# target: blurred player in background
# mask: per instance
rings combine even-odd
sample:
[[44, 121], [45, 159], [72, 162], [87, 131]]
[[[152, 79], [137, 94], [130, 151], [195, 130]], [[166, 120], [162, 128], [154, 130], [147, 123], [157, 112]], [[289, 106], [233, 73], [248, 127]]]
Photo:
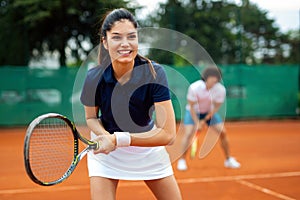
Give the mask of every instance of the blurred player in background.
[[185, 132], [182, 139], [181, 147], [183, 152], [184, 152], [178, 161], [177, 166], [177, 170], [183, 171], [188, 169], [185, 158], [186, 158], [187, 150], [191, 140], [197, 131], [201, 131], [206, 124], [211, 127], [211, 129], [220, 135], [221, 145], [225, 155], [226, 159], [223, 165], [228, 168], [240, 168], [240, 163], [236, 161], [237, 160], [230, 155], [228, 140], [226, 135], [226, 131], [221, 116], [217, 113], [222, 104], [223, 104], [226, 97], [226, 90], [224, 86], [220, 83], [221, 78], [221, 74], [220, 70], [216, 67], [208, 67], [203, 71], [202, 75], [202, 79], [192, 83], [188, 89], [187, 98], [188, 103], [186, 106], [186, 112], [184, 118], [184, 130]]

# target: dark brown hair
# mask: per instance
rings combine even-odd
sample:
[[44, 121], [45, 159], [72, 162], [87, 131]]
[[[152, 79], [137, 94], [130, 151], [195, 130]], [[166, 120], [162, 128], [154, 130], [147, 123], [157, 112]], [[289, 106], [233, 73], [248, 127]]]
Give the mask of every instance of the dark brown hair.
[[215, 67], [208, 67], [205, 69], [204, 70], [201, 75], [202, 79], [202, 80], [206, 81], [208, 77], [214, 76], [212, 77], [217, 77], [218, 81], [220, 81], [222, 77], [221, 71], [218, 67], [214, 66]]
[[[103, 42], [103, 38], [107, 38], [107, 31], [110, 31], [113, 26], [115, 22], [123, 20], [128, 20], [133, 24], [135, 28], [138, 28], [138, 24], [131, 12], [130, 13], [127, 9], [121, 8], [117, 9], [115, 9], [107, 13], [103, 20], [102, 25], [99, 31], [100, 38], [100, 42], [98, 56], [98, 63], [102, 65], [107, 66], [112, 63], [108, 52], [104, 47]], [[152, 64], [150, 60], [147, 58], [138, 54], [137, 56], [141, 59], [146, 60], [148, 63], [151, 72], [154, 78], [156, 77], [156, 73]]]

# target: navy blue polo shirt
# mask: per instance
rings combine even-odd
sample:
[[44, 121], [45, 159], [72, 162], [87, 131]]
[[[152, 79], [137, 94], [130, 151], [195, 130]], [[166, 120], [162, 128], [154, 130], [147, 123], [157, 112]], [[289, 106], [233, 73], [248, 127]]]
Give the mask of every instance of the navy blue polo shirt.
[[104, 127], [108, 132], [112, 133], [116, 131], [141, 132], [144, 132], [152, 129], [154, 124], [152, 117], [154, 109], [154, 103], [171, 99], [166, 76], [164, 69], [159, 64], [152, 62], [154, 69], [156, 72], [156, 79], [152, 75], [147, 61], [141, 59], [137, 56], [135, 59], [134, 67], [129, 81], [122, 85], [114, 78], [112, 65], [106, 66], [108, 67], [99, 66], [89, 70], [84, 84], [81, 96], [81, 102], [86, 106], [99, 107], [100, 111], [100, 118]]

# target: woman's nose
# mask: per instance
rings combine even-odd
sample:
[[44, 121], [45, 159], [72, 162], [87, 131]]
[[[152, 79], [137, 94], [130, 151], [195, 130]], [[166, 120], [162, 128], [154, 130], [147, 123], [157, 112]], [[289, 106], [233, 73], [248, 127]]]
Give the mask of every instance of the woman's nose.
[[121, 42], [121, 46], [124, 47], [129, 46], [129, 43], [127, 39], [125, 37]]

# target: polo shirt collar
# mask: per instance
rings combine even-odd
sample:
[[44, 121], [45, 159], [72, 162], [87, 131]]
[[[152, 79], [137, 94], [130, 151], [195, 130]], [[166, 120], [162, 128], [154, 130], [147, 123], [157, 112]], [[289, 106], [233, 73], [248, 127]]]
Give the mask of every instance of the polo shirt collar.
[[[141, 83], [139, 82], [143, 79], [145, 70], [142, 69], [145, 67], [147, 67], [148, 70], [148, 64], [146, 61], [142, 60], [137, 56], [135, 59], [134, 67], [133, 72], [131, 78], [128, 83], [136, 83], [134, 84]], [[105, 70], [103, 74], [103, 77], [106, 83], [117, 83], [117, 81], [114, 76], [113, 71], [112, 64], [110, 64]], [[146, 71], [148, 71], [147, 69]]]
[[117, 82], [117, 81], [114, 76], [113, 73], [113, 69], [111, 63], [105, 70], [103, 74], [103, 77], [106, 83], [113, 83]]

